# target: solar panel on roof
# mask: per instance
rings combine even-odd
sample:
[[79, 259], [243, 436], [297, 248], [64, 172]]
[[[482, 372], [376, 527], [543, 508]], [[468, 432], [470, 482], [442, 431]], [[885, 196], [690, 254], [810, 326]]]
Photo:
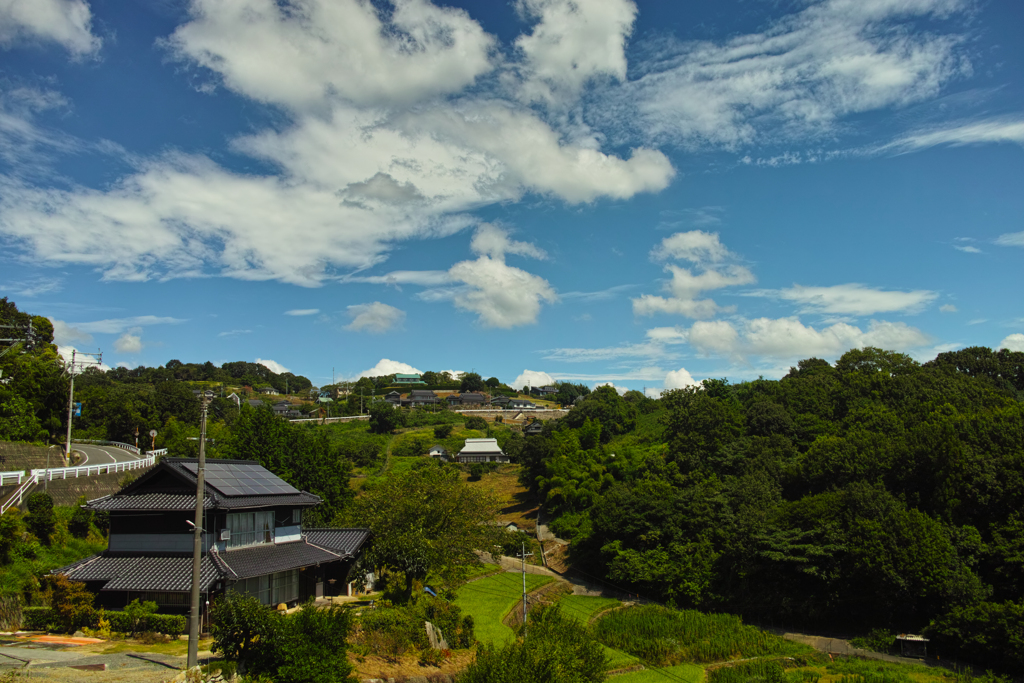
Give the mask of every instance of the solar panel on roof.
[[[205, 471], [205, 479], [207, 484], [226, 496], [295, 494], [299, 491], [260, 465], [216, 462], [208, 462]], [[181, 463], [184, 467], [194, 474], [198, 472], [198, 463]]]

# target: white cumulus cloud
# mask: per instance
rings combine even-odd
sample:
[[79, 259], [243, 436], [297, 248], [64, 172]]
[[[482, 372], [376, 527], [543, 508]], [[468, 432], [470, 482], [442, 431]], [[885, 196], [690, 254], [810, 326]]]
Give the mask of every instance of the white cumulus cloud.
[[92, 335], [79, 327], [51, 317], [47, 319], [53, 324], [54, 332], [54, 343], [59, 346], [67, 346], [72, 349], [71, 345], [75, 342], [81, 342], [88, 343], [92, 341]]
[[274, 360], [257, 358], [255, 362], [267, 368], [276, 374], [282, 374], [291, 372], [289, 369]]
[[353, 321], [344, 328], [354, 331], [362, 331], [374, 333], [382, 333], [401, 325], [406, 316], [405, 312], [395, 307], [379, 302], [371, 302], [373, 303], [348, 306], [346, 311]]
[[547, 373], [542, 371], [524, 370], [509, 386], [517, 390], [528, 385], [532, 387], [553, 385], [555, 380]]
[[575, 98], [590, 79], [600, 77], [625, 81], [627, 66], [625, 45], [637, 13], [636, 5], [628, 0], [519, 0], [517, 6], [522, 13], [538, 20], [531, 33], [517, 38], [516, 46], [525, 58], [520, 68], [524, 75], [522, 90], [525, 97], [549, 102]]
[[903, 351], [924, 346], [930, 342], [930, 337], [920, 330], [902, 323], [872, 320], [866, 330], [846, 323], [837, 323], [820, 329], [805, 325], [795, 317], [774, 319], [764, 318], [742, 320], [736, 323], [728, 321], [698, 321], [689, 329], [689, 342], [698, 351], [707, 355], [718, 355], [737, 358], [746, 358], [750, 356], [762, 356], [780, 359], [803, 358], [815, 356], [835, 357], [850, 349], [870, 346]]
[[388, 359], [381, 359], [375, 366], [359, 373], [356, 377], [356, 379], [363, 377], [377, 377], [400, 373], [407, 374], [422, 374], [422, 371], [408, 364]]
[[999, 349], [1006, 349], [1011, 351], [1024, 352], [1024, 334], [1019, 333], [1015, 333], [1008, 336], [1001, 341], [998, 346]]
[[681, 315], [697, 319], [707, 319], [721, 312], [732, 312], [735, 307], [721, 307], [710, 298], [698, 299], [702, 292], [728, 287], [754, 283], [757, 279], [746, 266], [721, 262], [736, 258], [721, 244], [718, 234], [697, 230], [675, 234], [666, 238], [651, 253], [652, 259], [657, 261], [669, 259], [684, 260], [697, 264], [698, 271], [668, 263], [663, 269], [672, 276], [663, 288], [672, 294], [668, 297], [645, 294], [632, 300], [634, 315], [648, 316], [660, 313]]
[[102, 41], [91, 32], [92, 19], [90, 7], [84, 0], [3, 0], [0, 4], [0, 46], [8, 48], [17, 43], [41, 40], [58, 43], [78, 58], [98, 52]]
[[690, 372], [683, 368], [679, 368], [678, 370], [670, 371], [666, 374], [664, 382], [664, 390], [683, 388], [701, 384], [693, 378]]
[[144, 346], [141, 337], [142, 329], [136, 327], [122, 334], [114, 343], [115, 350], [120, 353], [140, 353]]

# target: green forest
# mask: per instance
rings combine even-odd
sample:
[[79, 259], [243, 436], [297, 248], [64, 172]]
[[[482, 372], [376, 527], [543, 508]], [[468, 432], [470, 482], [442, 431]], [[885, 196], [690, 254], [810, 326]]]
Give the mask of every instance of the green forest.
[[[540, 435], [525, 437], [501, 424], [464, 425], [494, 435], [519, 465], [520, 481], [538, 499], [554, 533], [571, 541], [571, 565], [581, 576], [676, 608], [736, 614], [755, 624], [854, 633], [876, 630], [925, 633], [939, 650], [1009, 674], [1024, 672], [1024, 353], [975, 348], [943, 353], [923, 364], [901, 353], [866, 347], [849, 351], [836, 361], [803, 359], [781, 379], [735, 383], [716, 378], [651, 399], [638, 392], [564, 384], [558, 387], [575, 405], [564, 418], [547, 421]], [[356, 470], [372, 478], [390, 455], [419, 455], [433, 443], [454, 438], [445, 426], [466, 421], [451, 412], [399, 411], [374, 403], [370, 424], [298, 425], [274, 416], [271, 410], [216, 399], [211, 407], [209, 456], [254, 459], [288, 481], [325, 499], [306, 524], [323, 524], [350, 520], [358, 491], [351, 478]], [[159, 430], [159, 441], [177, 457], [196, 454], [200, 406], [191, 391], [202, 382], [277, 384], [282, 379], [260, 366], [244, 363], [189, 365], [172, 361], [159, 369], [87, 371], [76, 378], [76, 393], [86, 406], [75, 434], [124, 441], [135, 428]], [[36, 341], [0, 357], [0, 441], [60, 442], [66, 416], [68, 378], [56, 354], [48, 320], [35, 317]], [[0, 311], [4, 324], [27, 323], [28, 317], [4, 298]], [[310, 386], [304, 377], [287, 377], [291, 391]], [[390, 436], [392, 431], [431, 425], [437, 429]]]

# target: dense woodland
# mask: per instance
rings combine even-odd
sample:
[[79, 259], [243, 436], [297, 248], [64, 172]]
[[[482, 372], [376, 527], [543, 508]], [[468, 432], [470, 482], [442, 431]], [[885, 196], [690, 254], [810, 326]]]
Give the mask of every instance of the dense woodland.
[[[398, 411], [376, 402], [370, 424], [296, 425], [276, 417], [268, 408], [255, 409], [216, 399], [211, 409], [209, 456], [254, 458], [296, 486], [325, 498], [308, 524], [350, 521], [356, 493], [349, 481], [354, 469], [371, 474], [386, 456], [419, 455], [433, 443], [491, 433], [521, 465], [521, 480], [539, 499], [555, 533], [571, 541], [572, 566], [587, 576], [677, 607], [738, 613], [758, 624], [862, 633], [874, 628], [927, 633], [942, 648], [1004, 672], [1024, 672], [1024, 353], [975, 348], [946, 353], [923, 365], [900, 353], [868, 348], [849, 351], [834, 364], [818, 359], [803, 360], [782, 379], [738, 383], [714, 379], [652, 399], [638, 392], [560, 384], [560, 400], [576, 405], [565, 418], [546, 422], [542, 435], [527, 437], [498, 424], [468, 425], [456, 438], [446, 426], [467, 421], [448, 411]], [[250, 363], [190, 365], [172, 363], [158, 369], [88, 371], [76, 379], [76, 395], [87, 405], [75, 434], [126, 441], [136, 426], [160, 431], [159, 443], [178, 455], [195, 454], [199, 412], [192, 390], [195, 382], [278, 382], [281, 377]], [[61, 439], [68, 380], [52, 346], [48, 320], [36, 317], [37, 344], [0, 357], [5, 384], [0, 385], [0, 440], [43, 441]], [[3, 299], [2, 319], [27, 321], [27, 316]], [[377, 397], [392, 378], [367, 379]], [[431, 425], [436, 429], [389, 435], [397, 429]], [[294, 392], [305, 378], [289, 377]]]

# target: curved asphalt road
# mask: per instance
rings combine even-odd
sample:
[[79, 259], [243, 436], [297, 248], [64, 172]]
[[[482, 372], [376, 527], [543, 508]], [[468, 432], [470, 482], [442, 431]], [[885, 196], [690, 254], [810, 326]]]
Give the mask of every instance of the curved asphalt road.
[[94, 465], [103, 465], [118, 462], [125, 462], [142, 459], [141, 458], [125, 450], [112, 446], [105, 446], [89, 444], [82, 444], [72, 442], [72, 450], [82, 452], [83, 457], [77, 466]]

